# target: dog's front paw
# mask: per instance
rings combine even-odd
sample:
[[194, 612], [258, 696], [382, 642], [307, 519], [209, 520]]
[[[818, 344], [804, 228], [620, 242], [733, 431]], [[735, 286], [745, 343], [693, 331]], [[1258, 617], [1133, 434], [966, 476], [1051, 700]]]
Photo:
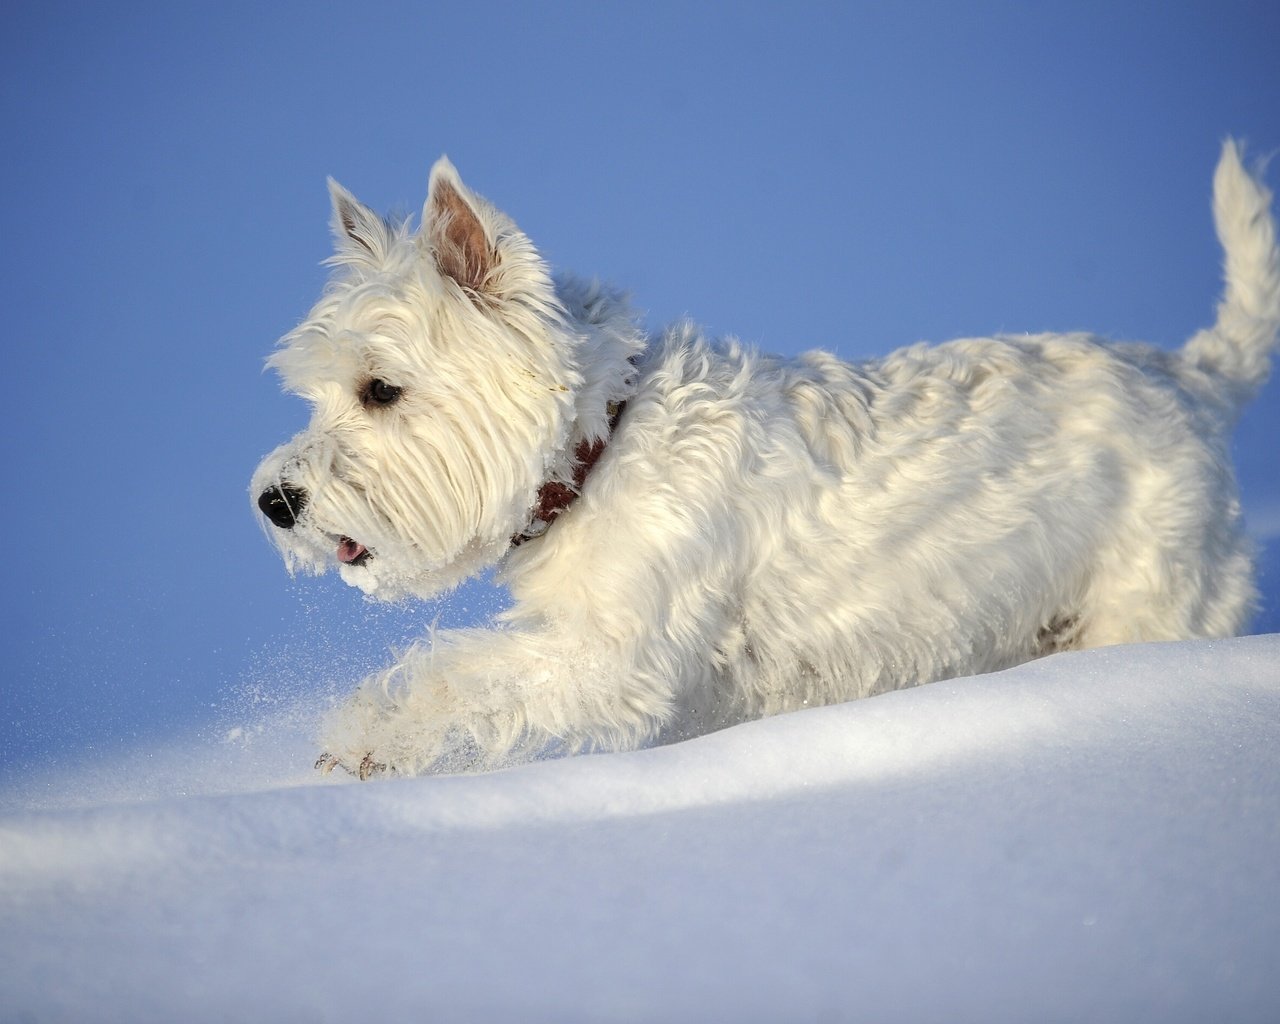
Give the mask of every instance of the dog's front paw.
[[315, 764], [315, 768], [326, 775], [332, 772], [335, 768], [339, 768], [356, 777], [362, 782], [376, 776], [386, 774], [395, 774], [394, 769], [389, 771], [386, 763], [374, 761], [372, 752], [365, 754], [358, 766], [354, 769], [339, 758], [329, 753], [322, 754]]

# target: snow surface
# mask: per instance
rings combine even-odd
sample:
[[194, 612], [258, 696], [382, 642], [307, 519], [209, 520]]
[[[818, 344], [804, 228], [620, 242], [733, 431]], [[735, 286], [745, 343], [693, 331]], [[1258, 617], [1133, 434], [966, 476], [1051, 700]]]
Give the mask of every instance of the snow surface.
[[0, 1018], [18, 1021], [656, 1021], [1277, 1021], [1280, 1005], [1280, 635], [1069, 653], [993, 675], [949, 682], [756, 722], [667, 748], [542, 763], [488, 775], [351, 783], [308, 772], [310, 711], [292, 708], [213, 740], [193, 737], [167, 750], [27, 783], [6, 793], [0, 828]]

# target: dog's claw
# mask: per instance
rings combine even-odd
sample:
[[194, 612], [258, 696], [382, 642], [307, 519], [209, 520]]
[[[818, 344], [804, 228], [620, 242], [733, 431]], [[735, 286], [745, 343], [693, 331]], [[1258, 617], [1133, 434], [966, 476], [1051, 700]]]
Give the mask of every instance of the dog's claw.
[[347, 773], [358, 777], [360, 781], [366, 781], [375, 776], [387, 773], [387, 764], [374, 761], [372, 753], [367, 753], [363, 758], [357, 768], [353, 769], [332, 754], [323, 753], [315, 764], [315, 769], [326, 775], [330, 774], [335, 768], [340, 768]]
[[361, 781], [366, 781], [372, 776], [385, 773], [387, 764], [374, 762], [372, 758], [372, 754], [368, 753], [364, 757], [359, 765], [358, 776]]

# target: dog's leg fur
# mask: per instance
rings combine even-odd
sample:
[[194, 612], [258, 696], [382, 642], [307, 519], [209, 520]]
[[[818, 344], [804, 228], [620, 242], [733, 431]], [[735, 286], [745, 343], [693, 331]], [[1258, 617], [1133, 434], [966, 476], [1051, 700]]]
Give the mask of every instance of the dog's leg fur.
[[652, 674], [624, 670], [617, 652], [553, 628], [442, 631], [406, 652], [393, 667], [368, 679], [329, 731], [327, 750], [336, 761], [351, 768], [371, 751], [378, 763], [412, 775], [434, 766], [452, 768], [495, 767], [513, 752], [532, 754], [557, 746], [574, 751], [589, 747], [626, 750], [654, 737], [673, 696]]

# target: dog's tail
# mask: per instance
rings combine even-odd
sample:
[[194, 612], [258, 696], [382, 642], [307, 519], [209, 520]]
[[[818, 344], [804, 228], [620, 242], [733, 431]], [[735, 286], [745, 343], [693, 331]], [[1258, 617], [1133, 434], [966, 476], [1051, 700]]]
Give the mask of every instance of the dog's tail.
[[1183, 352], [1190, 365], [1221, 380], [1237, 410], [1253, 397], [1267, 379], [1280, 325], [1280, 252], [1277, 248], [1276, 227], [1270, 208], [1271, 194], [1258, 176], [1251, 175], [1242, 164], [1242, 147], [1233, 139], [1226, 140], [1214, 177], [1214, 215], [1217, 233], [1225, 254], [1225, 289], [1217, 310], [1217, 323], [1191, 337]]

